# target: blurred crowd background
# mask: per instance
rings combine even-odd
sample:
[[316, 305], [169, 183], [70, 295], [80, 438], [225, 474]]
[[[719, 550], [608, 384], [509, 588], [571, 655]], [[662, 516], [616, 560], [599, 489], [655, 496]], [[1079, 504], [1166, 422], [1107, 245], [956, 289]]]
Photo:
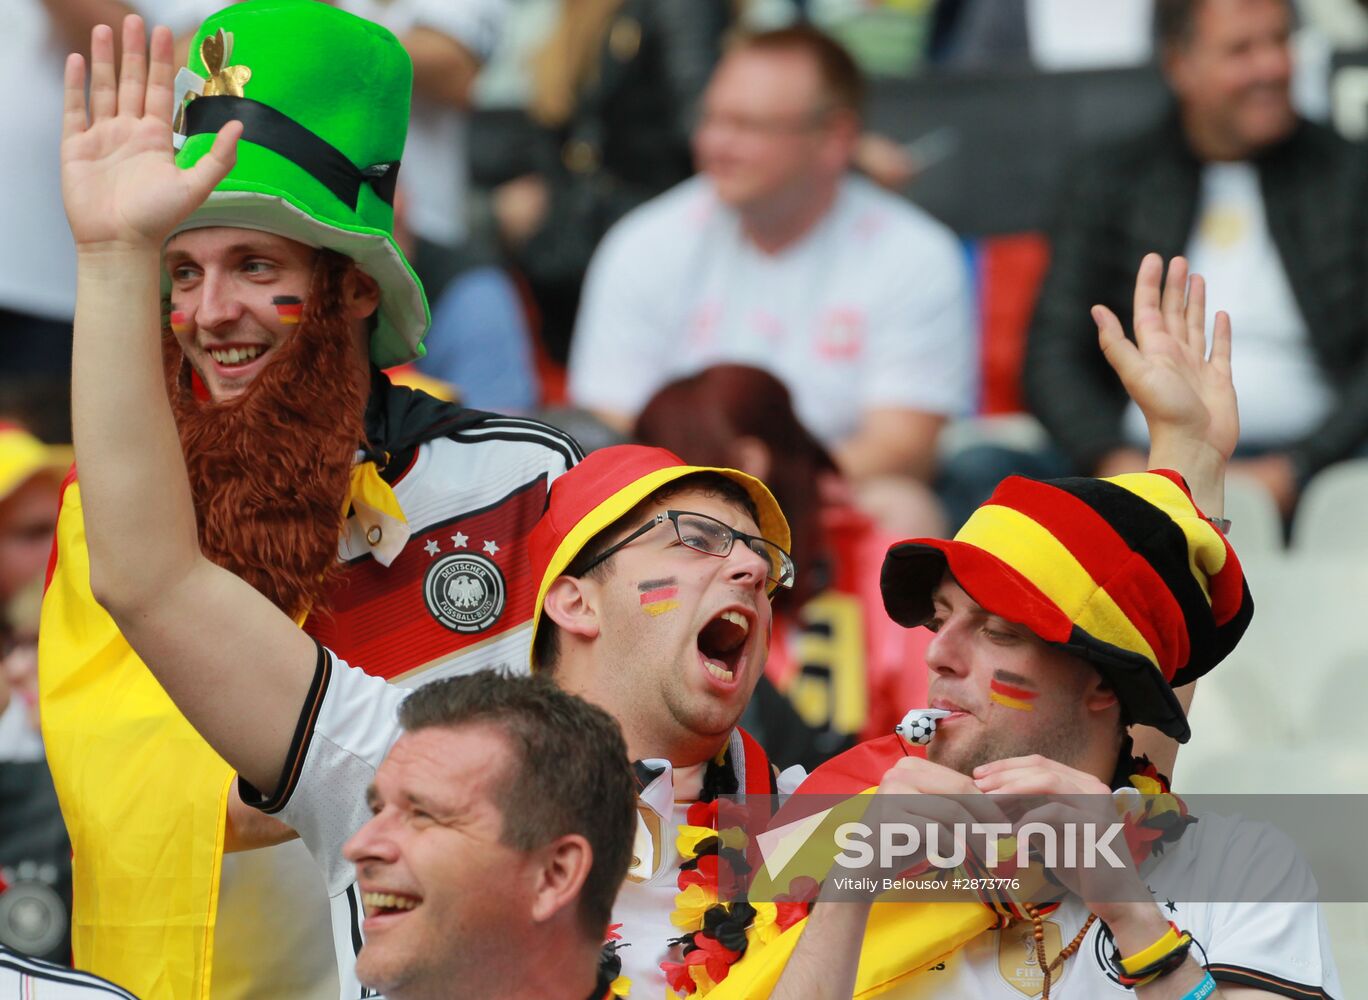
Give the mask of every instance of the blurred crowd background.
[[[1004, 475], [1114, 474], [1143, 466], [1145, 429], [1099, 355], [1089, 306], [1106, 303], [1129, 325], [1131, 284], [1143, 253], [1186, 254], [1207, 280], [1209, 307], [1231, 313], [1243, 435], [1230, 478], [1227, 515], [1260, 612], [1231, 665], [1201, 684], [1173, 786], [1181, 792], [1362, 792], [1368, 784], [1368, 746], [1360, 716], [1368, 697], [1368, 637], [1356, 624], [1368, 586], [1368, 166], [1368, 2], [1334, 0], [335, 0], [395, 31], [415, 60], [414, 110], [396, 201], [406, 248], [433, 306], [426, 359], [391, 376], [476, 408], [536, 414], [575, 433], [587, 450], [632, 438], [669, 447], [691, 462], [741, 467], [769, 481], [793, 524], [800, 584], [778, 610], [772, 660], [747, 722], [778, 762], [814, 764], [863, 737], [884, 733], [925, 690], [922, 634], [892, 627], [878, 603], [877, 570], [886, 544], [900, 536], [951, 533]], [[0, 23], [0, 447], [0, 943], [32, 954], [65, 958], [69, 863], [55, 797], [43, 770], [34, 681], [38, 609], [69, 437], [69, 372], [75, 264], [58, 191], [57, 155], [62, 57], [129, 9], [172, 27], [183, 44], [221, 0], [4, 0]], [[1368, 940], [1366, 908], [1330, 907], [1339, 942]], [[1368, 982], [1361, 946], [1338, 951], [1345, 984]]]

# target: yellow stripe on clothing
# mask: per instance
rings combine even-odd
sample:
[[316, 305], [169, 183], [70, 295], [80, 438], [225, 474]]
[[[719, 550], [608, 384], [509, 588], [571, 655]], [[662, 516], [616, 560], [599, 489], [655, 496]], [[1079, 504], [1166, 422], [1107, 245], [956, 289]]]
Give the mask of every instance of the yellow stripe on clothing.
[[981, 548], [1003, 560], [1028, 579], [1078, 627], [1096, 639], [1140, 653], [1158, 667], [1158, 659], [1150, 645], [1108, 594], [1097, 583], [1063, 543], [1041, 525], [1023, 513], [1003, 506], [989, 504], [979, 508], [956, 535], [956, 540]]
[[1178, 485], [1165, 476], [1148, 473], [1137, 473], [1114, 477], [1105, 481], [1127, 490], [1165, 512], [1183, 532], [1186, 537], [1190, 571], [1210, 605], [1211, 599], [1209, 577], [1214, 576], [1224, 567], [1227, 557], [1227, 549], [1222, 536], [1215, 526], [1198, 516], [1192, 502]]

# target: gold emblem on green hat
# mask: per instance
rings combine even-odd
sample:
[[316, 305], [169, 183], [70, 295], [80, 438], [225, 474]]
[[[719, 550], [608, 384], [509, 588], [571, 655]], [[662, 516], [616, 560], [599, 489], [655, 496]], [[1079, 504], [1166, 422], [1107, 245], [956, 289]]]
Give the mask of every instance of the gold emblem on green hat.
[[225, 66], [231, 56], [232, 44], [232, 34], [220, 29], [216, 33], [205, 37], [201, 42], [200, 55], [210, 75], [204, 86], [203, 96], [245, 96], [243, 87], [252, 75], [251, 69], [243, 65]]

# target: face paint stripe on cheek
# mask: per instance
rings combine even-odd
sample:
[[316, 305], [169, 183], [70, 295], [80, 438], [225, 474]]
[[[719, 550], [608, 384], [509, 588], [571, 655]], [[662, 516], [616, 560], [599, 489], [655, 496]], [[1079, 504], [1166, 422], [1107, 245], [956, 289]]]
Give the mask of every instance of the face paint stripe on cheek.
[[679, 604], [677, 597], [678, 590], [675, 578], [644, 581], [638, 585], [642, 610], [653, 617], [678, 608]]
[[279, 321], [285, 325], [297, 325], [302, 315], [303, 303], [301, 297], [284, 295], [285, 296], [274, 296], [271, 301], [275, 307]]
[[185, 313], [180, 310], [172, 309], [169, 313], [169, 323], [174, 333], [179, 334], [185, 334], [191, 332], [192, 327]]
[[1038, 696], [1038, 692], [1008, 684], [994, 678], [990, 683], [990, 700], [1005, 707], [1020, 711], [1034, 711], [1034, 705], [1030, 703]]

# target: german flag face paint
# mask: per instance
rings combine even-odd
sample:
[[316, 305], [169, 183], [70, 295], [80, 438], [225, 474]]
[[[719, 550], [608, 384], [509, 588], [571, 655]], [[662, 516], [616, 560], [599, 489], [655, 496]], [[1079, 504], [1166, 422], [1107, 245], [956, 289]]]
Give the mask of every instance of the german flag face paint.
[[678, 590], [675, 577], [663, 579], [644, 581], [638, 584], [640, 595], [640, 606], [646, 614], [655, 617], [678, 608], [679, 604], [677, 597]]
[[177, 335], [183, 335], [192, 332], [193, 327], [184, 311], [173, 309], [169, 313], [169, 323], [173, 332]]
[[302, 313], [303, 303], [301, 298], [296, 296], [273, 296], [272, 302], [276, 310], [279, 321], [284, 325], [291, 326], [299, 324]]
[[1024, 687], [1008, 683], [995, 677], [990, 682], [990, 700], [1003, 707], [1019, 711], [1034, 711], [1035, 706], [1031, 703], [1038, 697], [1038, 692]]

